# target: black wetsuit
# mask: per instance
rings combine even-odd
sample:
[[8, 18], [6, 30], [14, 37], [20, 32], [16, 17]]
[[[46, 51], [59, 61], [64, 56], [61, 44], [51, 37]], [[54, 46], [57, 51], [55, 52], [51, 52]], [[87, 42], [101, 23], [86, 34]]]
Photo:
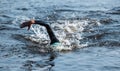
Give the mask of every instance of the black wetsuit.
[[49, 24], [46, 23], [42, 21], [35, 20], [35, 23], [33, 24], [36, 24], [46, 27], [49, 37], [51, 41], [50, 45], [51, 44], [52, 44], [60, 41], [56, 38], [56, 37]]

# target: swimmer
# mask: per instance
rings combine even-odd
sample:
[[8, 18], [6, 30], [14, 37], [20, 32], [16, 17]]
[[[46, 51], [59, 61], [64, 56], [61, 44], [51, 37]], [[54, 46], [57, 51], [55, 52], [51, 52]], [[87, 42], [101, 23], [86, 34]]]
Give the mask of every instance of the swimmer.
[[45, 27], [49, 36], [51, 42], [50, 43], [50, 47], [51, 45], [52, 49], [57, 49], [61, 51], [62, 50], [72, 50], [69, 48], [63, 47], [60, 42], [55, 35], [52, 29], [49, 24], [46, 23], [42, 21], [34, 20], [29, 20], [31, 21], [23, 22], [20, 26], [20, 28], [28, 27], [28, 31], [30, 29], [31, 25], [36, 24], [40, 25]]

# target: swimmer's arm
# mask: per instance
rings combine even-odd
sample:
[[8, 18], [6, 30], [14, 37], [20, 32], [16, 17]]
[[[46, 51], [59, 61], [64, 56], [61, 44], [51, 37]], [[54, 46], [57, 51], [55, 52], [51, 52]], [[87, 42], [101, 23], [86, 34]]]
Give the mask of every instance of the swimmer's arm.
[[46, 23], [45, 22], [37, 20], [34, 20], [34, 24], [36, 24], [47, 27], [48, 26], [50, 25]]
[[29, 30], [32, 24], [37, 24], [43, 26], [47, 29], [48, 34], [51, 41], [50, 45], [51, 44], [52, 44], [56, 42], [60, 42], [59, 41], [55, 35], [49, 24], [46, 23], [42, 21], [34, 20], [29, 20], [31, 21], [23, 22], [20, 26], [20, 28], [28, 27], [28, 31]]
[[35, 23], [33, 24], [36, 24], [46, 27], [49, 37], [51, 41], [50, 45], [51, 44], [52, 44], [56, 42], [60, 42], [59, 41], [56, 37], [52, 29], [49, 24], [46, 23], [42, 21], [35, 20]]

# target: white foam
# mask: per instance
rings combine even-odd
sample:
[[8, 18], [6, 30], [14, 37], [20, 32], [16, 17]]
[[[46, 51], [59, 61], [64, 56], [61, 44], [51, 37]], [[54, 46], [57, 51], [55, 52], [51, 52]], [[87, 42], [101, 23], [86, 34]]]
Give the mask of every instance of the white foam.
[[37, 37], [41, 38], [48, 39], [47, 33], [45, 27], [37, 25], [33, 26], [31, 26], [31, 28]]
[[[63, 50], [61, 49], [66, 50], [71, 50], [71, 49], [76, 47], [79, 48], [85, 47], [88, 46], [87, 43], [83, 44], [80, 44], [80, 40], [83, 39], [81, 32], [82, 34], [85, 28], [86, 27], [92, 25], [88, 23], [91, 21], [87, 20], [79, 20], [69, 21], [65, 20], [67, 21], [63, 20], [59, 20], [55, 23], [51, 24], [51, 26], [53, 29], [55, 33], [55, 34], [62, 44], [62, 45], [57, 47], [58, 50]], [[50, 39], [48, 37], [48, 35], [45, 28], [38, 25], [34, 25], [36, 26], [32, 26], [32, 29], [35, 34], [34, 37], [35, 35], [40, 38], [40, 40], [44, 38], [46, 40]], [[100, 25], [100, 23], [96, 21], [97, 25]], [[63, 24], [58, 24], [57, 22], [61, 22]], [[58, 30], [55, 30], [56, 27]]]

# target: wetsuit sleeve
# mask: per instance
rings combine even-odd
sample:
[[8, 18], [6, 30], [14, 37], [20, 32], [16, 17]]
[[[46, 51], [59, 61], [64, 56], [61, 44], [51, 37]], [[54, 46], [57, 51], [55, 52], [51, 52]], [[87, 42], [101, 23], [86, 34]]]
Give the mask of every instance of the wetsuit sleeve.
[[42, 21], [35, 20], [35, 23], [33, 24], [37, 24], [45, 27], [49, 36], [49, 37], [51, 41], [50, 45], [51, 44], [58, 42], [59, 42], [59, 41], [55, 35], [49, 24], [46, 23]]
[[34, 24], [36, 24], [46, 27], [50, 25], [42, 21], [37, 20], [36, 19]]

